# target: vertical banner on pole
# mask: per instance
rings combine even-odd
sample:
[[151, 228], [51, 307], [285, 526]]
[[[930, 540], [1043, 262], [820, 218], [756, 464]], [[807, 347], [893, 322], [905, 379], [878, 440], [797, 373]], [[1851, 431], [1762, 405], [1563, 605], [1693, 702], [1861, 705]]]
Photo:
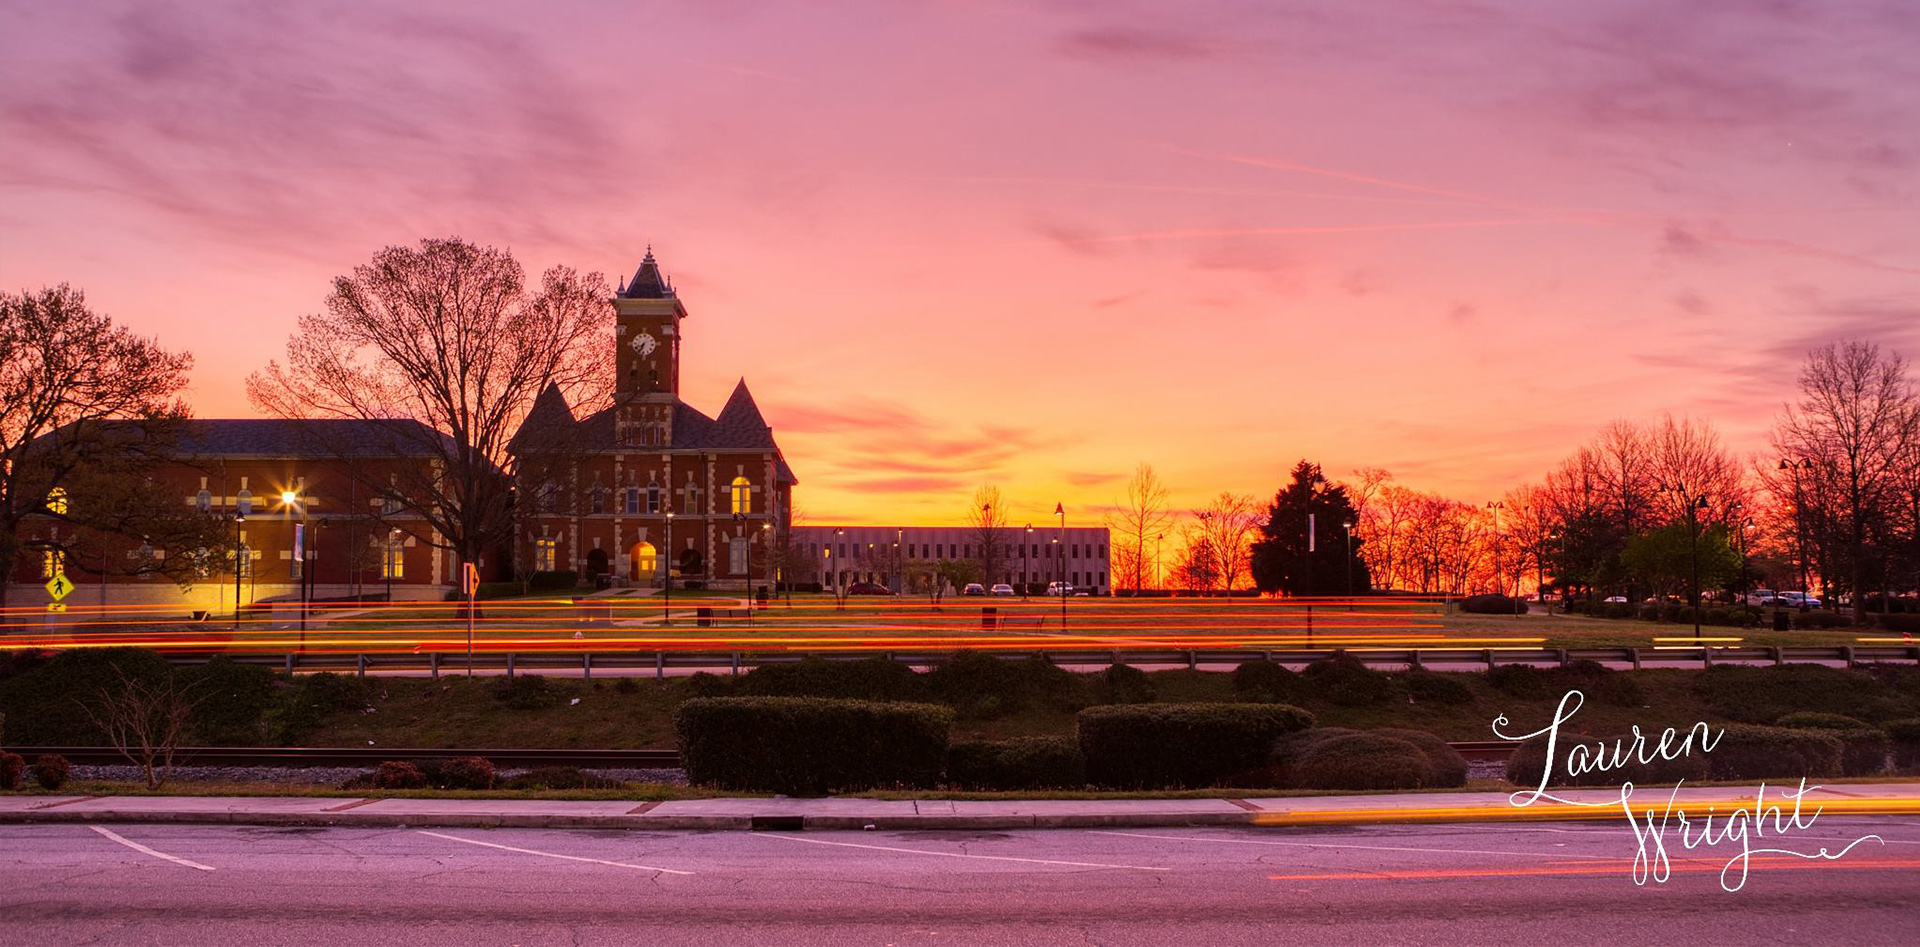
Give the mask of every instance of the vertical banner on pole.
[[1316, 551], [1316, 527], [1315, 525], [1316, 515], [1309, 512], [1308, 519], [1307, 542], [1307, 551], [1312, 552]]
[[293, 547], [291, 557], [293, 564], [293, 575], [297, 578], [304, 578], [305, 574], [304, 541], [304, 524], [295, 524], [294, 529]]

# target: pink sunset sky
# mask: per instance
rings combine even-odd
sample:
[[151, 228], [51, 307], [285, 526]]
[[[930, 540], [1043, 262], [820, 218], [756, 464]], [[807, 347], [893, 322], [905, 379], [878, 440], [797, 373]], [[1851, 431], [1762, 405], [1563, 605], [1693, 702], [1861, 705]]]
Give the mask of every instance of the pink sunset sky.
[[1155, 464], [1184, 508], [1222, 489], [1269, 495], [1303, 456], [1338, 477], [1363, 464], [1474, 502], [1536, 477], [1608, 420], [1688, 413], [1714, 422], [1735, 449], [1757, 451], [1809, 345], [1852, 336], [1920, 355], [1920, 5], [1872, 2], [942, 3], [184, 3], [5, 2], [0, 11], [0, 284], [11, 291], [70, 281], [116, 319], [197, 355], [191, 398], [200, 416], [251, 416], [241, 381], [281, 353], [298, 315], [319, 309], [330, 280], [387, 245], [447, 234], [510, 248], [533, 271], [558, 262], [623, 278], [651, 243], [688, 306], [685, 399], [712, 413], [744, 374], [802, 481], [796, 502], [812, 522], [958, 522], [976, 485], [1000, 484], [1018, 521], [1046, 519], [1057, 500], [1090, 521], [1140, 460]]

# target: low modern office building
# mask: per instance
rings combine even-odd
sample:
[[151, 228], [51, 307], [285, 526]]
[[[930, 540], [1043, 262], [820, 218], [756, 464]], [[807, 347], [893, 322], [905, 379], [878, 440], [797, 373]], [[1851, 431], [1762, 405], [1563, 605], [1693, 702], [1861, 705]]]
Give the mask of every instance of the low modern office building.
[[994, 531], [990, 542], [976, 527], [874, 526], [808, 526], [792, 528], [789, 575], [797, 582], [816, 582], [829, 586], [871, 581], [903, 592], [924, 592], [932, 588], [942, 563], [970, 563], [982, 584], [1006, 583], [1016, 588], [1065, 581], [1094, 595], [1111, 593], [1109, 530], [1104, 527], [1012, 527]]

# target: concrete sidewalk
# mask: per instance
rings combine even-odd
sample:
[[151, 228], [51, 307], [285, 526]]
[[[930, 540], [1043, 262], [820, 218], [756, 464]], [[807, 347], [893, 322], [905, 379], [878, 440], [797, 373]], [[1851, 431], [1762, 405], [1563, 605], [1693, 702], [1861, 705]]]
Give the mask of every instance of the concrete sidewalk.
[[[1210, 799], [1031, 800], [887, 800], [860, 798], [726, 798], [669, 802], [302, 797], [172, 797], [0, 795], [0, 823], [222, 823], [280, 825], [607, 828], [646, 830], [833, 829], [974, 829], [1292, 825], [1615, 820], [1624, 817], [1617, 790], [1562, 790], [1555, 794], [1568, 803], [1537, 802], [1521, 808], [1511, 804], [1508, 792], [1478, 792]], [[1920, 783], [1839, 784], [1810, 791], [1803, 811], [1853, 815], [1920, 815]], [[1712, 807], [1721, 813], [1754, 803], [1755, 787], [1685, 787], [1675, 804], [1697, 815]], [[1635, 809], [1664, 810], [1672, 790], [1645, 789], [1635, 793]], [[1791, 810], [1793, 804], [1779, 793], [1795, 787], [1767, 785], [1764, 802]]]

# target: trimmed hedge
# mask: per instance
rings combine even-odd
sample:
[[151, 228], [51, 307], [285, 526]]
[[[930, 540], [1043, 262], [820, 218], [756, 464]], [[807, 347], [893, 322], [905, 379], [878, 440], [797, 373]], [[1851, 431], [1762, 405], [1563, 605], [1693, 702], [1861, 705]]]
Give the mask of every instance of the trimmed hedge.
[[579, 576], [576, 571], [566, 570], [534, 572], [529, 578], [528, 585], [529, 591], [548, 591], [572, 589], [579, 585]]
[[[1468, 762], [1437, 735], [1419, 730], [1386, 728], [1364, 731], [1342, 728], [1314, 728], [1278, 739], [1269, 757], [1271, 774], [1276, 785], [1310, 789], [1372, 789], [1457, 787], [1466, 785]], [[1405, 748], [1413, 749], [1410, 758]]]
[[1558, 699], [1568, 691], [1577, 689], [1592, 700], [1615, 706], [1638, 707], [1644, 704], [1644, 693], [1633, 678], [1591, 660], [1572, 661], [1564, 667], [1540, 668], [1524, 665], [1502, 665], [1487, 672], [1487, 679], [1493, 688], [1512, 697], [1530, 700]]
[[18, 755], [8, 752], [0, 752], [0, 791], [11, 791], [20, 787], [26, 767], [25, 759]]
[[1270, 749], [1279, 737], [1311, 727], [1314, 715], [1300, 708], [1282, 704], [1219, 703], [1098, 706], [1085, 709], [1078, 715], [1078, 735], [1090, 784], [1123, 789], [1199, 788], [1221, 785], [1255, 776], [1264, 769]]
[[1844, 745], [1840, 739], [1824, 731], [1734, 724], [1727, 726], [1723, 737], [1708, 756], [1710, 778], [1724, 780], [1817, 778], [1843, 775]]
[[419, 770], [428, 784], [439, 789], [462, 790], [485, 790], [494, 788], [497, 781], [495, 769], [489, 761], [480, 757], [458, 757], [429, 759], [412, 761], [415, 768]]
[[1891, 742], [1894, 758], [1894, 765], [1901, 769], [1920, 767], [1920, 718], [1890, 721], [1883, 725], [1883, 730], [1888, 736]]
[[1792, 612], [1792, 624], [1795, 629], [1825, 629], [1851, 627], [1853, 624], [1852, 617], [1843, 613], [1817, 610], [1811, 610], [1804, 613]]
[[760, 665], [741, 677], [734, 689], [735, 693], [745, 696], [811, 697], [885, 701], [912, 700], [925, 697], [925, 681], [908, 666], [880, 657], [851, 661], [830, 661], [814, 655], [793, 663]]
[[1041, 789], [1080, 789], [1086, 786], [1085, 762], [1077, 741], [1069, 737], [1026, 737], [1003, 741], [956, 741], [949, 747], [946, 764], [947, 782], [957, 789], [989, 791], [1019, 791]]
[[974, 719], [995, 717], [1018, 711], [1047, 706], [1063, 709], [1075, 709], [1080, 682], [1077, 676], [1036, 656], [1019, 659], [1004, 659], [985, 652], [959, 652], [936, 666], [926, 675], [926, 685], [933, 698], [952, 707], [962, 717]]
[[779, 697], [742, 697], [734, 698], [698, 698], [682, 702], [675, 719], [683, 765], [691, 782], [729, 790], [811, 795], [887, 787], [928, 788], [939, 784], [946, 757], [954, 713], [946, 707], [924, 704]]
[[[1576, 776], [1568, 775], [1567, 756], [1576, 745], [1585, 745], [1589, 761], [1604, 756], [1610, 763], [1616, 741], [1631, 754], [1632, 740], [1626, 735], [1597, 738], [1588, 735], [1562, 733], [1556, 747], [1559, 756], [1553, 762], [1550, 786], [1616, 786], [1629, 781], [1639, 785], [1705, 779], [1710, 771], [1712, 753], [1704, 752], [1697, 740], [1686, 755], [1669, 760], [1654, 755], [1651, 748], [1658, 743], [1658, 736], [1648, 737], [1648, 752], [1655, 757], [1645, 765], [1631, 755], [1625, 765], [1600, 771], [1589, 769]], [[1547, 738], [1543, 735], [1522, 742], [1507, 761], [1505, 775], [1509, 781], [1521, 786], [1538, 786], [1547, 763]], [[1594, 750], [1596, 742], [1605, 748], [1601, 753]]]
[[1088, 691], [1093, 703], [1102, 704], [1127, 704], [1150, 703], [1156, 699], [1157, 693], [1147, 673], [1129, 665], [1116, 664], [1095, 675], [1088, 682]]
[[1306, 692], [1342, 706], [1367, 706], [1386, 702], [1394, 693], [1394, 681], [1386, 674], [1372, 669], [1346, 651], [1336, 651], [1329, 656], [1315, 660], [1302, 669], [1300, 679]]
[[57, 754], [42, 754], [36, 758], [30, 769], [35, 780], [41, 788], [50, 791], [58, 790], [68, 781], [71, 765], [64, 756]]
[[106, 734], [91, 720], [79, 701], [95, 702], [102, 691], [120, 687], [118, 672], [144, 682], [160, 682], [173, 672], [165, 660], [153, 651], [131, 648], [63, 650], [45, 663], [0, 681], [0, 712], [6, 713], [9, 744], [25, 746], [102, 746], [107, 744]]
[[1281, 703], [1299, 700], [1303, 689], [1296, 673], [1280, 664], [1264, 660], [1241, 663], [1231, 673], [1232, 688], [1237, 698], [1244, 702]]
[[424, 773], [412, 763], [401, 761], [388, 761], [380, 764], [371, 776], [371, 782], [375, 788], [386, 789], [418, 789], [427, 787], [428, 781]]
[[1780, 727], [1810, 730], [1832, 736], [1842, 743], [1841, 771], [1844, 776], [1873, 775], [1886, 769], [1891, 745], [1887, 734], [1856, 719], [1842, 715], [1812, 712], [1801, 712], [1782, 716], [1775, 724]]
[[1501, 594], [1483, 594], [1470, 596], [1460, 601], [1459, 607], [1462, 612], [1481, 614], [1497, 614], [1504, 615], [1527, 614], [1529, 605], [1526, 601]]

